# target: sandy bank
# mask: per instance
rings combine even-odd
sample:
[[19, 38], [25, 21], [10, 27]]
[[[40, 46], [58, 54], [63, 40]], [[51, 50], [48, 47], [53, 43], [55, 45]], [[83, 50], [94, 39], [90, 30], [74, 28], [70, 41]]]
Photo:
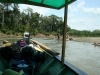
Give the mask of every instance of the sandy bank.
[[83, 42], [96, 43], [100, 43], [100, 37], [73, 37], [73, 39], [74, 41]]

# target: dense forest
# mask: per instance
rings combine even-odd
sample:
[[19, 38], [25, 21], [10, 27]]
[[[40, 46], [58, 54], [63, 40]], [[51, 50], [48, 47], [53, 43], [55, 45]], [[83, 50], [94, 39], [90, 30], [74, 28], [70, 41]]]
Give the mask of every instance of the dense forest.
[[[18, 4], [6, 3], [0, 3], [0, 32], [8, 35], [12, 34], [15, 35], [22, 34], [26, 31], [30, 32], [33, 35], [37, 35], [35, 34], [41, 33], [47, 35], [51, 34], [55, 35], [59, 34], [62, 35], [63, 29], [63, 25], [64, 23], [62, 17], [59, 17], [53, 14], [49, 16], [43, 16], [43, 15], [36, 12], [31, 8], [29, 8], [29, 7], [25, 9], [21, 12], [19, 9], [19, 8]], [[84, 30], [83, 31], [72, 29], [67, 25], [67, 31], [66, 33], [71, 36], [84, 36], [91, 37], [95, 36], [96, 37], [100, 36], [100, 30], [96, 30], [92, 31]]]

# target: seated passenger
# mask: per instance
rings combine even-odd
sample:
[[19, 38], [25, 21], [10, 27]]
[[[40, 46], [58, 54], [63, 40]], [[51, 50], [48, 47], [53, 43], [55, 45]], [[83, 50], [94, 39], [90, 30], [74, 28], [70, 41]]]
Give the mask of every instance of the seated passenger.
[[22, 39], [17, 42], [19, 47], [23, 47], [27, 45], [25, 40]]

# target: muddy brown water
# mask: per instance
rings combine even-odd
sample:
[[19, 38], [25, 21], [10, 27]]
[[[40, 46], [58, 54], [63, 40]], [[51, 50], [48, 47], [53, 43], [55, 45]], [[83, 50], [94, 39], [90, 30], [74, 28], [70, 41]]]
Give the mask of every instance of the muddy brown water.
[[[68, 41], [66, 41], [66, 47], [65, 60], [72, 64], [83, 71], [89, 75], [100, 75], [100, 48], [99, 46], [95, 46], [91, 44], [93, 43], [82, 42]], [[35, 38], [33, 39], [41, 43], [42, 43], [47, 46], [51, 48], [51, 49], [56, 51], [60, 53], [59, 57], [60, 56], [61, 56], [62, 45], [62, 41], [58, 41], [58, 40], [50, 38]], [[13, 42], [18, 39], [20, 38], [6, 38], [6, 40]], [[5, 38], [1, 38], [0, 37], [0, 42], [1, 44], [3, 39], [5, 40]]]

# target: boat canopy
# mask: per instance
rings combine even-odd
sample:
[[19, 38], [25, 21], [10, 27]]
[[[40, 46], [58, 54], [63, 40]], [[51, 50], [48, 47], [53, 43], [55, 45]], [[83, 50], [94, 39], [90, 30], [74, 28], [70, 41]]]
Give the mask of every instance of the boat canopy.
[[[36, 5], [37, 6], [50, 8], [54, 9], [58, 9], [63, 8], [65, 4], [65, 0], [0, 0], [0, 2], [7, 3], [14, 3], [23, 4]], [[68, 4], [72, 3], [73, 2], [77, 0], [68, 0]]]

